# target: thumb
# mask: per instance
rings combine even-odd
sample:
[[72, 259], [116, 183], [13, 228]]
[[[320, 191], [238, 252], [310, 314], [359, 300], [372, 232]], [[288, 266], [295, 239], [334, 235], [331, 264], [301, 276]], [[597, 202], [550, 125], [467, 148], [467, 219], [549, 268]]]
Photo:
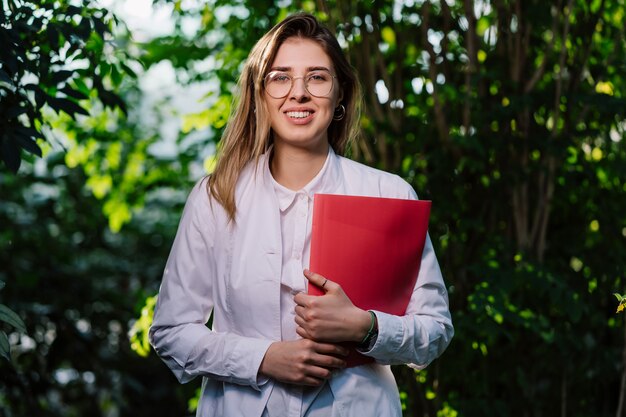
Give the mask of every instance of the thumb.
[[321, 275], [313, 272], [308, 269], [304, 269], [303, 273], [310, 283], [311, 283], [322, 289], [323, 291], [328, 292], [333, 289], [339, 284], [337, 284]]

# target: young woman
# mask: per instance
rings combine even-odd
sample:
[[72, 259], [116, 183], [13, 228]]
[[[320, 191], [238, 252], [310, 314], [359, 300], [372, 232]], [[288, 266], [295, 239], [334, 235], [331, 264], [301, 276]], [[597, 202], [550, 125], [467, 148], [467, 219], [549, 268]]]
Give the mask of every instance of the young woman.
[[[416, 199], [413, 189], [400, 177], [370, 168], [340, 156], [356, 130], [360, 96], [357, 80], [335, 37], [311, 15], [299, 14], [286, 18], [259, 40], [247, 59], [240, 81], [240, 96], [222, 140], [221, 152], [215, 172], [198, 183], [190, 193], [165, 270], [150, 335], [153, 347], [182, 383], [202, 375], [203, 389], [198, 408], [197, 416], [276, 416], [341, 417], [401, 416], [399, 392], [388, 364], [405, 364], [422, 369], [445, 350], [453, 334], [446, 289], [429, 238], [424, 249], [420, 272], [405, 316], [364, 311], [354, 306], [337, 283], [308, 270], [313, 196], [317, 193], [341, 194]], [[345, 342], [355, 342], [360, 352], [375, 359], [375, 363], [345, 369]], [[325, 295], [315, 297], [305, 294], [309, 282], [324, 288]], [[212, 315], [212, 329], [206, 325]]]

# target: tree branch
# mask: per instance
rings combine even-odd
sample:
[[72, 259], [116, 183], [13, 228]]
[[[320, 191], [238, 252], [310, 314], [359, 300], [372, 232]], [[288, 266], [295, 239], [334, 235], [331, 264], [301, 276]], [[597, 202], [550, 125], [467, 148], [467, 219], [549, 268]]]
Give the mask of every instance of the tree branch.
[[555, 40], [557, 36], [557, 30], [558, 26], [559, 14], [558, 10], [561, 5], [560, 0], [557, 8], [553, 7], [551, 8], [553, 15], [552, 25], [551, 30], [552, 36], [545, 49], [543, 57], [541, 63], [532, 76], [528, 81], [524, 87], [524, 92], [527, 93], [531, 91], [535, 86], [537, 82], [541, 79], [544, 74], [547, 65], [548, 59], [554, 46]]
[[[601, 0], [601, 3], [597, 12], [593, 17], [587, 26], [590, 29], [584, 38], [590, 40], [586, 45], [582, 60], [573, 69], [578, 72], [572, 78], [572, 83], [570, 91], [576, 91], [583, 78], [591, 52], [594, 42], [591, 40], [596, 27], [604, 11], [605, 5], [605, 0]], [[619, 42], [624, 38], [620, 37], [618, 41]], [[608, 61], [606, 67], [608, 66]]]
[[564, 70], [565, 62], [567, 55], [567, 43], [566, 41], [569, 34], [570, 24], [570, 16], [572, 9], [573, 0], [568, 0], [567, 9], [564, 18], [564, 25], [562, 35], [560, 56], [559, 59], [559, 73], [556, 79], [554, 106], [554, 122], [552, 132], [552, 137], [556, 137], [558, 129], [558, 122], [560, 118], [560, 98], [562, 93], [562, 89]]
[[436, 54], [435, 53], [432, 45], [428, 39], [428, 32], [430, 21], [430, 2], [426, 1], [422, 7], [422, 33], [424, 46], [429, 55], [429, 76], [433, 85], [433, 97], [434, 103], [435, 121], [441, 141], [446, 148], [452, 150], [456, 157], [458, 152], [452, 144], [450, 140], [448, 124], [445, 115], [439, 94], [439, 89], [436, 82], [437, 74]]
[[466, 45], [469, 62], [469, 65], [465, 74], [465, 78], [466, 98], [463, 109], [463, 125], [465, 129], [465, 132], [469, 132], [471, 121], [471, 101], [472, 79], [473, 75], [477, 72], [478, 61], [477, 56], [476, 16], [474, 10], [474, 4], [473, 0], [465, 0], [464, 2], [465, 12], [468, 23], [468, 29], [466, 33]]

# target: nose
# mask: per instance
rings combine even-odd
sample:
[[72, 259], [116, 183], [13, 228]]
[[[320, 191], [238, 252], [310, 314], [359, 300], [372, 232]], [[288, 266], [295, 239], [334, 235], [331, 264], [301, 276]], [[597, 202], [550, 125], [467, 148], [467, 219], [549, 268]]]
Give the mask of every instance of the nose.
[[304, 77], [294, 77], [292, 80], [292, 86], [289, 94], [290, 98], [293, 98], [299, 102], [305, 100], [309, 98], [309, 93], [306, 88], [305, 81]]

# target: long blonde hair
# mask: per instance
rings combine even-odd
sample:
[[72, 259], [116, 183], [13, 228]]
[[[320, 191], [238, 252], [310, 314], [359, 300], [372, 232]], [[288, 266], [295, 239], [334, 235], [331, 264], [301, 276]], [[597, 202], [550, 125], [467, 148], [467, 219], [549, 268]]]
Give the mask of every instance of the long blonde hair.
[[343, 97], [341, 103], [345, 108], [345, 116], [340, 120], [333, 120], [328, 129], [328, 137], [329, 143], [337, 154], [343, 155], [349, 142], [354, 139], [358, 131], [358, 120], [361, 98], [360, 90], [355, 72], [345, 56], [335, 36], [311, 14], [299, 13], [286, 18], [275, 26], [258, 41], [249, 54], [238, 83], [239, 95], [222, 138], [215, 170], [210, 176], [207, 185], [208, 191], [212, 197], [224, 207], [230, 221], [234, 222], [236, 214], [235, 187], [241, 171], [252, 160], [258, 163], [258, 158], [268, 149], [272, 142], [271, 128], [266, 103], [263, 97], [264, 88], [263, 80], [280, 47], [285, 40], [292, 37], [300, 37], [313, 40], [321, 46], [333, 62]]

